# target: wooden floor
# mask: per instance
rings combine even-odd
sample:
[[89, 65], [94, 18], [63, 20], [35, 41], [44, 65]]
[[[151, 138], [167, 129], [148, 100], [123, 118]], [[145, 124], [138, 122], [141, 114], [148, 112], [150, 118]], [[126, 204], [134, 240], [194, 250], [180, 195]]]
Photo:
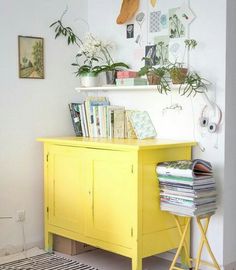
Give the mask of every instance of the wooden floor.
[[[131, 270], [131, 260], [128, 258], [98, 249], [83, 253], [75, 256], [71, 256], [56, 252], [54, 253], [64, 257], [71, 258], [85, 264], [92, 266], [101, 270]], [[153, 256], [143, 260], [143, 270], [168, 270], [170, 266], [170, 262]], [[10, 262], [41, 254], [45, 252], [41, 249], [37, 248], [33, 248], [25, 252], [21, 252], [16, 254], [14, 254], [7, 256], [0, 257], [0, 265], [4, 263]]]
[[[98, 268], [101, 270], [131, 270], [131, 260], [128, 258], [98, 249], [91, 251], [74, 256], [72, 258], [77, 259], [81, 262]], [[170, 266], [170, 262], [167, 261], [153, 256], [154, 257], [145, 258], [143, 261], [143, 270], [168, 270]]]

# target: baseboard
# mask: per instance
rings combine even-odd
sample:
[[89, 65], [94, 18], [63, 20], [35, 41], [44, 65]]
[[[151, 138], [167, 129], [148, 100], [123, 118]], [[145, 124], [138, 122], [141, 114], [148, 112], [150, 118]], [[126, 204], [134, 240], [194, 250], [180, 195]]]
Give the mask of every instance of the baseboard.
[[[7, 245], [0, 248], [0, 257], [2, 257], [18, 253], [23, 251], [23, 246], [21, 245]], [[36, 247], [41, 248], [43, 248], [43, 243], [39, 242], [34, 242], [26, 244], [26, 250]]]
[[224, 266], [224, 270], [236, 270], [236, 261], [234, 262]]

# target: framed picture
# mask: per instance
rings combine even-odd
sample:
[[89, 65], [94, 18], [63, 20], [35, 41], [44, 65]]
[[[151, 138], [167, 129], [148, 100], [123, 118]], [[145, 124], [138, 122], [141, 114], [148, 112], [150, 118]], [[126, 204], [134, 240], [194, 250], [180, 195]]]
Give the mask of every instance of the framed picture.
[[43, 38], [38, 37], [24, 36], [18, 36], [18, 46], [19, 68], [19, 78], [38, 79], [44, 79], [44, 43]]

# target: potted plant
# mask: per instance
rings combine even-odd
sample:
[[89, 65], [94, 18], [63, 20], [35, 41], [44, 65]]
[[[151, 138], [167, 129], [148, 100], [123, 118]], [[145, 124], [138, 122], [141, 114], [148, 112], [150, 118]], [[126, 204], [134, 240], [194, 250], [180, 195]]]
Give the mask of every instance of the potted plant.
[[138, 75], [141, 76], [146, 76], [148, 81], [148, 84], [151, 85], [156, 85], [160, 83], [161, 76], [158, 76], [162, 74], [158, 74], [158, 68], [156, 68], [153, 64], [153, 59], [148, 57], [143, 57], [142, 60], [144, 60], [146, 64], [139, 70]]
[[[84, 77], [88, 77], [92, 80], [91, 84], [94, 85], [97, 81], [97, 75], [103, 72], [106, 72], [106, 76], [107, 84], [115, 83], [115, 70], [123, 68], [128, 68], [128, 65], [122, 62], [114, 62], [109, 51], [112, 47], [110, 43], [106, 43], [100, 40], [95, 38], [91, 33], [87, 33], [84, 41], [81, 40], [73, 31], [70, 27], [65, 27], [62, 23], [62, 19], [51, 24], [50, 27], [54, 27], [56, 32], [55, 38], [58, 38], [60, 36], [64, 36], [67, 40], [68, 45], [73, 44], [78, 45], [79, 51], [76, 57], [76, 63], [71, 64], [79, 69], [74, 73], [84, 81]], [[83, 65], [79, 64], [80, 58], [84, 58]], [[93, 63], [96, 62], [96, 65]]]
[[192, 93], [194, 93], [194, 97], [197, 93], [204, 93], [207, 89], [207, 83], [210, 83], [205, 79], [200, 76], [200, 75], [195, 72], [189, 72], [186, 77], [185, 79], [185, 83], [184, 85], [180, 85], [179, 89], [179, 93], [182, 95], [186, 95], [186, 93], [188, 98]]
[[188, 70], [188, 68], [184, 68], [182, 64], [180, 63], [175, 63], [169, 67], [169, 73], [173, 84], [182, 84], [184, 83], [187, 76]]
[[183, 42], [185, 43], [185, 48], [184, 53], [182, 57], [182, 61], [181, 62], [177, 62], [177, 60], [174, 64], [170, 64], [169, 67], [169, 71], [171, 79], [173, 84], [182, 84], [184, 83], [188, 73], [188, 69], [189, 68], [185, 67], [184, 61], [185, 61], [186, 52], [188, 52], [192, 49], [194, 49], [197, 45], [197, 41], [193, 39], [187, 39]]
[[145, 60], [146, 64], [139, 70], [138, 75], [141, 76], [146, 76], [148, 81], [148, 84], [151, 85], [157, 85], [157, 88], [160, 93], [166, 93], [171, 90], [168, 82], [168, 76], [167, 78], [168, 73], [168, 69], [165, 67], [156, 67], [153, 65], [153, 61], [152, 58], [145, 57], [141, 60]]

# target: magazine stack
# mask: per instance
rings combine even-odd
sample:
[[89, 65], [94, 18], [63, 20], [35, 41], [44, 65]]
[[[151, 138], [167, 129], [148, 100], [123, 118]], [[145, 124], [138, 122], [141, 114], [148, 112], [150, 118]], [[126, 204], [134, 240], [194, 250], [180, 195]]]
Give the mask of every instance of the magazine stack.
[[201, 216], [207, 214], [214, 213], [216, 210], [216, 184], [213, 175], [211, 163], [200, 159], [193, 160], [184, 160], [165, 162], [159, 163], [156, 170], [158, 176], [160, 191], [160, 204], [161, 210], [171, 212], [178, 215], [187, 216]]

